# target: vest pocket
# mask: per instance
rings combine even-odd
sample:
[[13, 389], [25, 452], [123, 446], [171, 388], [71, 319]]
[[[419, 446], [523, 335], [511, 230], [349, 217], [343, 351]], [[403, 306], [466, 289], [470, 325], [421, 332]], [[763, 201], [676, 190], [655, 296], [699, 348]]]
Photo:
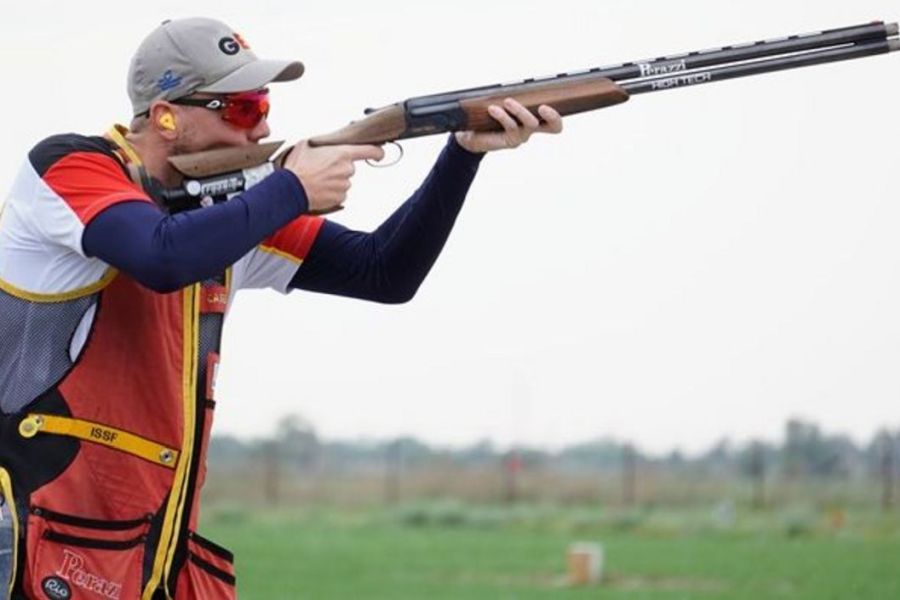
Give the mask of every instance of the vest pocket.
[[5, 469], [0, 468], [0, 600], [10, 598], [12, 594], [12, 588], [16, 577], [19, 530], [15, 500], [13, 494], [11, 477]]
[[150, 517], [124, 521], [95, 520], [59, 513], [34, 506], [28, 519], [27, 546], [26, 586], [34, 597], [65, 600], [88, 596], [100, 599], [121, 600], [139, 598], [141, 593], [142, 563], [146, 538]]
[[180, 574], [176, 588], [175, 600], [232, 600], [236, 598], [235, 577], [232, 553], [195, 533], [190, 531], [187, 544], [188, 557]]

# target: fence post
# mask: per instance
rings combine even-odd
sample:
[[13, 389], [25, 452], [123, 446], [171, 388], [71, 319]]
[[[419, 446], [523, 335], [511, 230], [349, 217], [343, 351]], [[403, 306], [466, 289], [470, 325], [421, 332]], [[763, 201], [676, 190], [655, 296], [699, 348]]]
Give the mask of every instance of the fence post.
[[517, 502], [519, 493], [519, 486], [518, 477], [522, 467], [522, 462], [520, 457], [515, 450], [510, 450], [504, 461], [505, 481], [505, 499], [509, 504], [513, 504]]
[[894, 501], [893, 495], [894, 487], [894, 466], [895, 458], [894, 439], [891, 434], [886, 433], [882, 439], [882, 457], [881, 466], [883, 486], [882, 495], [882, 510], [887, 512], [892, 509]]
[[402, 446], [400, 441], [395, 441], [387, 445], [386, 449], [385, 492], [385, 500], [388, 505], [392, 505], [397, 504], [400, 500], [400, 474], [402, 462]]
[[752, 500], [753, 507], [759, 510], [765, 508], [765, 472], [766, 468], [763, 447], [761, 443], [754, 443], [751, 449], [751, 453], [749, 470], [754, 483], [753, 502]]
[[627, 507], [632, 507], [636, 503], [637, 497], [637, 455], [635, 449], [629, 444], [625, 444], [622, 449], [622, 464], [623, 486], [623, 504]]
[[279, 503], [279, 479], [280, 475], [279, 462], [279, 443], [275, 440], [267, 440], [262, 444], [264, 467], [263, 472], [264, 482], [263, 486], [265, 503], [271, 507], [276, 507]]

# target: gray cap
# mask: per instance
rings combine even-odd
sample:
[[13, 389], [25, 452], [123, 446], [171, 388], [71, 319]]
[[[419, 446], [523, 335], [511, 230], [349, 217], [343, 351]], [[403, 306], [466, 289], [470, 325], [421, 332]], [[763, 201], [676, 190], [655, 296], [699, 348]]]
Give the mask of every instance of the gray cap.
[[253, 90], [266, 86], [269, 82], [295, 80], [303, 74], [304, 66], [298, 61], [258, 59], [243, 38], [227, 25], [219, 21], [206, 18], [189, 18], [166, 21], [147, 36], [131, 60], [128, 79], [128, 90], [135, 116], [148, 111], [152, 102], [159, 99], [172, 100], [197, 92], [229, 93]]

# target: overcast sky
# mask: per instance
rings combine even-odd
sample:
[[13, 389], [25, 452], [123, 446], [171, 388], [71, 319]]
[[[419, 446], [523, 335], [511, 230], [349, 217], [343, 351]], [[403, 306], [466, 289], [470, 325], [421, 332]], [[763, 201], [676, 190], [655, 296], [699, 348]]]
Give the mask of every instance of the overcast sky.
[[[409, 433], [436, 443], [460, 445], [487, 438], [499, 444], [562, 445], [606, 435], [630, 439], [651, 450], [703, 450], [721, 437], [777, 439], [786, 419], [796, 415], [864, 441], [881, 425], [900, 426], [900, 204], [898, 198], [900, 55], [893, 55], [636, 97], [625, 105], [568, 119], [564, 135], [486, 158], [446, 250], [413, 303], [391, 307], [303, 293], [250, 292], [237, 300], [226, 331], [217, 431], [249, 436], [268, 433], [283, 413], [302, 413], [327, 438], [385, 437]], [[900, 17], [897, 0], [818, 1], [616, 0], [538, 2], [534, 0], [330, 2], [190, 2], [156, 1], [136, 11], [117, 3], [33, 1], [6, 5], [0, 46], [5, 84], [0, 98], [5, 134], [0, 150], [0, 187], [7, 190], [28, 149], [46, 135], [66, 131], [95, 134], [129, 117], [125, 80], [129, 58], [144, 35], [165, 18], [204, 15], [226, 20], [264, 57], [301, 59], [308, 69], [301, 81], [273, 87], [272, 139], [294, 140], [329, 131], [359, 116], [362, 110], [414, 96], [741, 42]], [[445, 141], [441, 137], [406, 142], [406, 157], [393, 169], [360, 168], [346, 209], [337, 219], [352, 227], [373, 229], [419, 184]]]

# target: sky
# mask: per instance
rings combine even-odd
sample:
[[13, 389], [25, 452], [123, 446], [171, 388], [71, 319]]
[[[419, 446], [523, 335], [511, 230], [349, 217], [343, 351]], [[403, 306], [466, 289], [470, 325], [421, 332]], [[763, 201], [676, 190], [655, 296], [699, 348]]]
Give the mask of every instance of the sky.
[[[881, 426], [900, 427], [900, 208], [898, 201], [900, 53], [636, 97], [622, 106], [568, 118], [563, 135], [537, 137], [519, 150], [487, 156], [444, 253], [412, 303], [394, 307], [305, 293], [243, 292], [232, 309], [224, 340], [216, 431], [246, 437], [269, 434], [284, 414], [301, 414], [327, 439], [414, 437], [455, 447], [480, 441], [552, 448], [605, 436], [630, 440], [650, 451], [700, 452], [721, 438], [777, 440], [787, 418], [805, 418], [864, 442]], [[0, 105], [6, 118], [0, 153], [0, 188], [6, 190], [29, 149], [44, 136], [67, 131], [95, 134], [130, 117], [125, 81], [129, 58], [144, 35], [165, 18], [212, 16], [233, 25], [261, 57], [301, 59], [308, 69], [301, 81], [273, 86], [272, 138], [294, 141], [330, 131], [360, 116], [362, 110], [420, 95], [873, 21], [900, 19], [900, 4], [894, 1], [559, 0], [323, 2], [154, 2], [135, 12], [110, 2], [60, 3], [38, 0], [6, 6], [0, 49], [5, 83]], [[346, 208], [336, 219], [353, 228], [373, 229], [419, 185], [445, 142], [443, 136], [407, 141], [403, 161], [388, 170], [359, 166]]]

